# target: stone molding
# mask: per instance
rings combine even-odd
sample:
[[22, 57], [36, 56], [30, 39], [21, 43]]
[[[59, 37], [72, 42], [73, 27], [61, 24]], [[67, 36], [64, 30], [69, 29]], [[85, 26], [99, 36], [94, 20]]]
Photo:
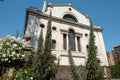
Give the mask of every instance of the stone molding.
[[[48, 19], [50, 16], [46, 14], [45, 14], [41, 11], [36, 9], [35, 7], [35, 9], [31, 8], [28, 8], [26, 11], [25, 25], [24, 30], [24, 35], [27, 27], [28, 19], [28, 17], [29, 15], [40, 16], [43, 18], [48, 20]], [[77, 23], [69, 21], [56, 17], [52, 16], [51, 18], [53, 18], [51, 20], [64, 23], [66, 24], [78, 26], [78, 27], [83, 28], [90, 29], [90, 26], [80, 23]], [[104, 30], [100, 28], [98, 28], [97, 27], [97, 31], [101, 31], [100, 32]], [[96, 32], [96, 29], [94, 29], [95, 30]]]

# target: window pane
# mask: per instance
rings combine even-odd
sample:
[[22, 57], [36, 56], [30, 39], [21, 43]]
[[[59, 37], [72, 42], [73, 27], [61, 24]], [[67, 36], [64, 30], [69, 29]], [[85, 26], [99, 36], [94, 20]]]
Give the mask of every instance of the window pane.
[[77, 39], [78, 51], [81, 51], [80, 42], [80, 37], [77, 37]]
[[51, 48], [54, 49], [56, 48], [56, 40], [52, 40], [52, 43]]
[[77, 19], [73, 16], [69, 14], [66, 15], [65, 16], [64, 14], [63, 19], [74, 22], [77, 22]]
[[71, 48], [72, 51], [75, 51], [76, 49], [75, 44], [75, 40], [74, 31], [73, 30], [69, 30], [69, 44]]
[[67, 50], [67, 41], [66, 34], [63, 34], [63, 49], [66, 50]]

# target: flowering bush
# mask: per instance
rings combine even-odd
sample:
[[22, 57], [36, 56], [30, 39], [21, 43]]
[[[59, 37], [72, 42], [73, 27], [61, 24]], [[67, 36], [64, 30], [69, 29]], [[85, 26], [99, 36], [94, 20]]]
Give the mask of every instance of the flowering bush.
[[23, 49], [24, 46], [19, 38], [17, 38], [10, 36], [5, 37], [7, 38], [0, 39], [0, 62], [10, 62], [14, 60], [23, 59], [25, 55], [24, 56]]
[[19, 80], [33, 80], [34, 72], [33, 68], [31, 67], [24, 69], [23, 72], [20, 73], [15, 76], [12, 80], [14, 79]]

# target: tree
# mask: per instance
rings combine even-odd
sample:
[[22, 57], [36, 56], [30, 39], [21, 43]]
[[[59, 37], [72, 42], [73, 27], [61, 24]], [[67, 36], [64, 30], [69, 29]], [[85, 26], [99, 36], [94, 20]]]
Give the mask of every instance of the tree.
[[24, 62], [24, 57], [25, 55], [23, 51], [24, 45], [19, 38], [15, 38], [15, 37], [9, 35], [9, 36], [6, 37], [2, 39], [0, 39], [0, 76], [2, 76], [2, 70], [4, 66], [4, 68], [8, 67], [6, 68], [12, 67], [19, 68], [17, 67], [22, 67]]
[[[54, 57], [51, 53], [51, 39], [52, 35], [51, 30], [51, 14], [50, 12], [50, 17], [49, 18], [47, 27], [45, 41], [44, 42], [43, 51], [42, 49], [41, 45], [42, 47], [42, 42], [40, 47], [39, 45], [38, 48], [37, 55], [38, 53], [41, 59], [39, 59], [39, 63], [36, 65], [34, 65], [39, 67], [36, 67], [36, 71], [35, 69], [36, 73], [37, 76], [35, 76], [35, 80], [49, 80], [54, 79], [57, 72], [57, 66], [54, 62]], [[41, 53], [43, 54], [40, 54]], [[37, 74], [38, 73], [40, 74]]]
[[116, 78], [116, 79], [120, 78], [120, 59], [117, 63], [117, 64], [110, 66], [111, 72], [111, 76], [112, 78]]
[[35, 74], [34, 72], [34, 78], [35, 80], [39, 80], [41, 78], [42, 68], [41, 67], [43, 66], [42, 63], [43, 65], [42, 61], [43, 47], [43, 33], [42, 28], [41, 30], [38, 42], [37, 52], [36, 52], [34, 60], [34, 70]]
[[50, 17], [48, 23], [46, 34], [44, 47], [43, 54], [43, 61], [44, 65], [43, 63], [44, 66], [41, 68], [45, 71], [43, 71], [44, 75], [42, 77], [43, 80], [49, 80], [55, 78], [55, 76], [57, 72], [57, 66], [54, 62], [54, 57], [51, 53], [51, 41], [52, 43], [51, 39], [52, 35], [51, 30], [51, 10], [50, 12]]
[[76, 67], [74, 63], [74, 61], [72, 57], [70, 45], [69, 46], [68, 55], [69, 57], [69, 61], [71, 73], [73, 80], [82, 80], [80, 75], [78, 73]]
[[99, 80], [97, 79], [98, 75], [98, 64], [96, 55], [96, 51], [94, 39], [94, 35], [92, 22], [90, 19], [90, 28], [89, 41], [88, 52], [88, 56], [86, 64], [87, 76], [87, 80]]

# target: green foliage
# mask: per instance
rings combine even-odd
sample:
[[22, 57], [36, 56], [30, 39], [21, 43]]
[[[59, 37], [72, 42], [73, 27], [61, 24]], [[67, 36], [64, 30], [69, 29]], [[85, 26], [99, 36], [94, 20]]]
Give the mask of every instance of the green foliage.
[[15, 79], [17, 74], [15, 69], [13, 72], [13, 75], [8, 79], [10, 80], [14, 80]]
[[98, 72], [98, 75], [97, 80], [105, 80], [104, 75], [100, 72]]
[[37, 55], [36, 58], [35, 62], [37, 63], [34, 63], [35, 65], [35, 78], [34, 76], [35, 80], [49, 80], [54, 79], [57, 72], [57, 66], [54, 62], [54, 57], [51, 53], [51, 35], [52, 37], [51, 30], [51, 16], [50, 19], [49, 19], [47, 28], [45, 40], [44, 45], [43, 47], [42, 31], [41, 33], [38, 44], [39, 44], [38, 47], [38, 49], [36, 55]]
[[87, 76], [86, 75], [86, 71], [85, 66], [81, 65], [79, 67], [79, 73], [81, 76], [82, 80], [86, 80]]
[[17, 74], [15, 78], [13, 79], [20, 80], [33, 80], [34, 72], [32, 67], [31, 67], [24, 69], [22, 73]]
[[112, 78], [116, 78], [116, 79], [120, 78], [120, 59], [117, 63], [117, 64], [110, 66], [111, 70], [111, 76]]
[[[33, 53], [26, 53], [25, 58], [27, 58], [27, 62], [25, 62], [23, 67], [21, 68], [14, 68], [14, 72], [13, 72], [11, 77], [10, 77], [7, 75], [3, 75], [3, 80], [33, 80], [34, 72], [33, 65], [32, 67], [33, 64], [31, 60], [31, 58], [35, 57], [34, 56]], [[16, 63], [20, 64], [21, 63], [17, 61]], [[20, 65], [19, 64], [19, 66], [20, 66]]]
[[[3, 66], [5, 65], [6, 67], [7, 65], [9, 66], [13, 64], [13, 61], [16, 61], [16, 60], [23, 60], [25, 55], [23, 51], [24, 46], [23, 44], [19, 38], [15, 38], [16, 37], [8, 36], [2, 39], [0, 39], [0, 62]], [[10, 64], [11, 62], [12, 64]], [[8, 65], [9, 63], [10, 65]]]
[[91, 19], [90, 22], [90, 31], [89, 38], [90, 36], [89, 41], [88, 54], [88, 56], [86, 64], [87, 76], [87, 80], [102, 80], [97, 78], [99, 77], [100, 79], [101, 77], [98, 76], [99, 72], [98, 71], [98, 65], [99, 65], [97, 61], [96, 52], [95, 44], [94, 39], [94, 33], [93, 29], [94, 31]]
[[49, 80], [55, 78], [55, 76], [57, 72], [57, 66], [54, 62], [54, 57], [51, 53], [51, 36], [52, 38], [51, 29], [51, 16], [50, 19], [48, 22], [48, 24], [46, 34], [44, 47], [43, 52], [43, 56], [42, 54], [43, 62], [42, 60], [43, 63], [42, 68], [43, 72], [42, 79], [40, 80]]
[[23, 69], [21, 73], [20, 70], [18, 73], [16, 69], [15, 69], [12, 76], [10, 77], [4, 77], [3, 80], [33, 80], [34, 72], [32, 67], [28, 67], [30, 68]]
[[43, 33], [41, 28], [41, 31], [38, 42], [38, 46], [37, 51], [35, 55], [34, 62], [34, 73], [35, 71], [34, 75], [35, 73], [34, 79], [36, 80], [41, 79], [42, 70], [43, 62], [42, 64], [43, 60], [42, 56], [43, 54]]
[[76, 67], [74, 63], [74, 61], [72, 57], [71, 50], [69, 49], [71, 49], [69, 45], [68, 55], [69, 57], [69, 61], [71, 73], [73, 80], [82, 80], [81, 76], [78, 74]]
[[16, 67], [14, 68], [22, 67], [24, 63], [24, 57], [25, 55], [23, 51], [24, 45], [20, 39], [18, 38], [16, 38], [12, 36], [7, 36], [7, 37], [0, 39], [0, 76], [3, 76], [1, 75], [5, 73], [2, 73], [2, 68], [5, 67], [3, 68]]

